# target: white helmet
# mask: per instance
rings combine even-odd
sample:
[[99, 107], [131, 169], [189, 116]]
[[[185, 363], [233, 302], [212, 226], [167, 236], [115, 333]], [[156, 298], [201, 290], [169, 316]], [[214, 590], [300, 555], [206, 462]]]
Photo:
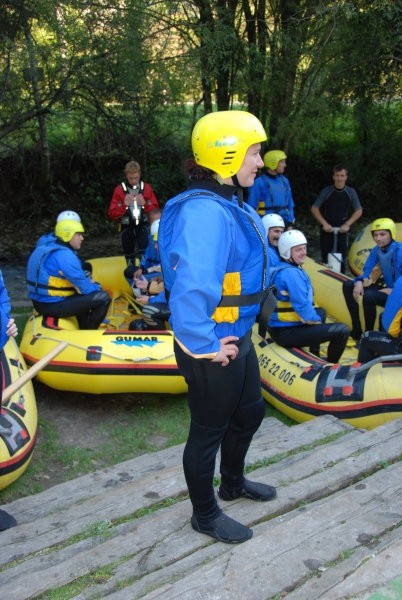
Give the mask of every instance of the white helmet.
[[285, 228], [285, 224], [282, 217], [279, 214], [275, 213], [270, 213], [265, 215], [262, 219], [263, 224], [267, 235], [268, 234], [269, 229], [273, 227], [280, 227], [284, 229]]
[[67, 211], [63, 211], [58, 215], [56, 223], [66, 220], [71, 221], [81, 222], [81, 219], [79, 215], [75, 211], [65, 210]]
[[150, 229], [150, 233], [154, 240], [156, 241], [157, 239], [160, 221], [160, 219], [156, 219], [151, 225]]
[[301, 231], [293, 229], [285, 232], [280, 236], [278, 243], [278, 249], [280, 256], [286, 260], [290, 259], [291, 255], [291, 249], [296, 246], [307, 244], [307, 239]]

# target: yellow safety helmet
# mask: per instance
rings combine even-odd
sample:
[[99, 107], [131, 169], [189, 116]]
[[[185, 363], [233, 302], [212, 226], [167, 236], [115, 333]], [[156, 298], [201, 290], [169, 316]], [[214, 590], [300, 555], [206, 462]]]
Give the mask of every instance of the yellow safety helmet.
[[62, 220], [57, 223], [55, 227], [55, 233], [56, 237], [60, 238], [64, 242], [68, 242], [71, 240], [75, 233], [84, 233], [84, 228], [81, 222], [69, 219], [67, 220]]
[[263, 158], [263, 160], [265, 167], [271, 170], [276, 170], [279, 162], [287, 158], [287, 155], [281, 150], [271, 150], [266, 152]]
[[372, 235], [374, 231], [384, 230], [388, 230], [390, 232], [392, 240], [396, 240], [396, 227], [395, 223], [392, 219], [388, 218], [378, 218], [372, 222], [370, 227]]
[[267, 135], [260, 121], [253, 114], [243, 111], [233, 110], [231, 111], [220, 111], [207, 114], [196, 123], [192, 133], [192, 147], [196, 163], [203, 167], [209, 168], [223, 178], [233, 177], [239, 171], [249, 147], [254, 144], [267, 140]]

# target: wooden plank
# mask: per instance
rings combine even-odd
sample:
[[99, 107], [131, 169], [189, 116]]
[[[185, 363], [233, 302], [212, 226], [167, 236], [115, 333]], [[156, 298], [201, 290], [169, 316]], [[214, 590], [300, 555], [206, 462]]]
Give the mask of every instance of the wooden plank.
[[[52, 514], [106, 492], [110, 498], [120, 488], [124, 488], [156, 473], [161, 474], [164, 470], [176, 467], [182, 469], [182, 456], [184, 445], [174, 447], [134, 458], [109, 468], [92, 473], [58, 485], [36, 495], [20, 499], [3, 507], [11, 513], [18, 516], [18, 522], [22, 524], [35, 521], [49, 514]], [[259, 431], [254, 438], [247, 456], [246, 465], [250, 465], [260, 460], [269, 458], [279, 454], [288, 452], [340, 432], [357, 431], [356, 429], [331, 416], [324, 416], [317, 419], [289, 428], [276, 419], [264, 419]], [[174, 495], [182, 492], [184, 488], [180, 487]], [[219, 461], [217, 459], [216, 473], [218, 476]], [[166, 494], [161, 493], [160, 499], [166, 498]], [[150, 498], [145, 507], [152, 503]]]
[[[352, 553], [344, 557], [329, 568], [322, 568], [314, 574], [302, 585], [286, 595], [286, 600], [343, 600], [347, 598], [357, 598], [356, 594], [363, 600], [362, 595], [369, 596], [378, 588], [386, 585], [395, 578], [400, 576], [402, 570], [400, 557], [402, 556], [401, 539], [401, 530], [397, 528], [374, 540], [358, 548]], [[396, 597], [402, 597], [401, 593]]]
[[[18, 515], [18, 523], [26, 523], [67, 507], [75, 503], [109, 491], [113, 488], [126, 485], [127, 482], [134, 482], [156, 472], [182, 464], [182, 458], [184, 443], [152, 453], [145, 454], [60, 484], [38, 494], [20, 499], [8, 504], [7, 509], [10, 513]], [[251, 461], [260, 446], [262, 451], [267, 443], [266, 439], [271, 439], [273, 443], [280, 443], [289, 437], [289, 428], [275, 418], [265, 418], [262, 423], [254, 438], [250, 451]], [[324, 437], [326, 428], [338, 427], [331, 421], [323, 420], [322, 427], [322, 434]], [[303, 429], [297, 432], [297, 439], [302, 439], [304, 435], [310, 435], [309, 430], [303, 435]]]
[[[23, 563], [0, 574], [1, 590], [19, 582], [16, 589], [20, 592], [27, 586], [37, 594], [72, 580], [78, 576], [115, 560], [124, 560], [131, 555], [135, 555], [134, 562], [140, 566], [138, 572], [132, 569], [132, 574], [142, 578], [159, 570], [165, 564], [180, 562], [183, 556], [194, 555], [197, 562], [199, 550], [212, 545], [209, 537], [194, 534], [189, 525], [190, 506], [187, 500], [168, 509], [160, 510], [150, 518], [136, 520], [111, 529], [112, 539], [100, 539], [93, 536], [90, 542], [76, 544], [67, 549], [58, 550], [46, 556], [46, 569], [42, 557], [28, 557]], [[270, 503], [253, 503], [250, 511], [250, 502], [243, 500], [227, 504], [227, 513], [246, 523], [258, 522], [290, 510], [307, 498], [330, 493], [330, 489], [338, 489], [355, 480], [358, 475], [401, 451], [402, 438], [401, 433], [402, 423], [395, 423], [385, 430], [378, 429], [362, 435], [359, 431], [351, 428], [342, 445], [339, 441], [313, 450], [301, 452], [299, 461], [292, 457], [253, 474], [254, 479], [268, 479], [281, 487], [278, 499]], [[65, 520], [66, 515], [54, 514], [47, 526], [51, 525], [64, 535], [60, 540], [68, 538], [70, 523]], [[35, 523], [38, 538], [46, 538], [42, 520]], [[19, 539], [21, 556], [32, 541], [27, 537], [23, 540]], [[77, 516], [75, 511], [81, 511], [81, 505], [77, 505], [68, 515], [75, 523]], [[18, 549], [16, 540], [13, 548], [8, 544], [8, 558]], [[98, 521], [106, 515], [99, 507], [95, 511]], [[51, 536], [46, 542], [42, 539], [42, 547], [52, 547]], [[229, 551], [231, 547], [219, 544], [222, 553]], [[350, 442], [348, 452], [343, 451], [347, 438]], [[111, 501], [105, 505], [113, 510], [116, 505]], [[155, 473], [153, 485], [160, 478], [160, 473]], [[140, 492], [143, 502], [145, 489], [141, 488]], [[337, 452], [343, 459], [336, 463]], [[207, 560], [203, 553], [200, 564]], [[125, 501], [130, 501], [130, 493]], [[82, 531], [82, 521], [78, 529]], [[85, 507], [84, 516], [89, 509]]]
[[[186, 600], [201, 598], [205, 600], [230, 600], [241, 597], [250, 600], [265, 600], [285, 593], [301, 583], [320, 566], [328, 565], [343, 553], [352, 551], [361, 545], [363, 540], [374, 539], [394, 527], [399, 526], [402, 507], [402, 464], [396, 464], [369, 477], [361, 484], [351, 487], [292, 513], [282, 520], [278, 518], [255, 527], [255, 537], [245, 544], [234, 548], [180, 580], [163, 586], [143, 596], [145, 600], [171, 600], [175, 599]], [[126, 597], [134, 598], [129, 587]]]

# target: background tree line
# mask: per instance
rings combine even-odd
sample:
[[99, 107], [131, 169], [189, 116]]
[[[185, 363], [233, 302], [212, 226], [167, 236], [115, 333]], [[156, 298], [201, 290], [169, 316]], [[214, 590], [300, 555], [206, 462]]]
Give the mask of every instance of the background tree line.
[[367, 216], [386, 214], [400, 220], [399, 201], [402, 191], [402, 141], [401, 80], [402, 0], [343, 0], [339, 1], [287, 0], [168, 0], [60, 0], [1, 0], [0, 38], [0, 213], [4, 219], [33, 223], [52, 222], [57, 211], [67, 208], [79, 210], [92, 230], [100, 233], [107, 225], [106, 210], [114, 184], [121, 180], [124, 163], [133, 157], [141, 163], [144, 177], [152, 183], [162, 203], [186, 185], [180, 165], [190, 151], [189, 136], [194, 121], [205, 112], [217, 109], [243, 108], [259, 116], [270, 135], [267, 148], [282, 147], [289, 156], [287, 173], [294, 189], [298, 220], [309, 219], [309, 203], [330, 179], [332, 166], [339, 161], [348, 164], [351, 184], [358, 188]]

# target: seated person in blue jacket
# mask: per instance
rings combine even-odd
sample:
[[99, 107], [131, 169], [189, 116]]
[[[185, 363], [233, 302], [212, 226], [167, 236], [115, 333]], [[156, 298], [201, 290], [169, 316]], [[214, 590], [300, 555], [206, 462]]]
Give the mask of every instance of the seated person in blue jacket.
[[105, 318], [110, 302], [109, 294], [101, 289], [100, 285], [87, 277], [77, 254], [83, 241], [84, 228], [81, 222], [67, 219], [59, 221], [55, 228], [55, 241], [37, 246], [29, 257], [27, 267], [27, 275], [28, 293], [37, 312], [45, 316], [56, 317], [69, 317], [73, 316], [77, 318], [80, 329], [96, 329]]
[[[397, 278], [402, 274], [402, 245], [395, 241], [396, 233], [396, 227], [394, 221], [388, 218], [378, 218], [371, 225], [371, 231], [376, 245], [370, 252], [364, 266], [362, 275], [343, 283], [343, 292], [347, 306], [351, 316], [352, 324], [351, 337], [358, 341], [362, 333], [362, 329], [360, 321], [358, 300], [362, 297], [365, 323], [365, 330], [374, 330], [377, 306], [384, 306]], [[372, 274], [379, 266], [385, 286], [378, 282], [373, 282]]]
[[[61, 221], [68, 220], [76, 221], [81, 223], [81, 219], [78, 213], [74, 211], [70, 210], [66, 210], [59, 213], [57, 217], [56, 223]], [[37, 242], [37, 246], [51, 242], [56, 242], [56, 237], [54, 231], [44, 234], [39, 238]], [[85, 261], [81, 260], [82, 267], [87, 277], [91, 277], [92, 273], [92, 267], [91, 263]]]
[[[137, 302], [142, 305], [142, 319], [135, 319], [130, 323], [129, 328], [131, 330], [141, 329], [160, 330], [166, 329], [165, 322], [169, 319], [170, 313], [165, 293], [163, 280], [161, 276], [155, 277], [149, 281], [144, 275], [140, 274], [134, 277], [134, 286], [133, 290], [136, 297]], [[157, 250], [158, 244], [158, 238], [159, 220], [153, 230], [153, 241]]]
[[159, 252], [157, 241], [157, 236], [159, 227], [160, 219], [157, 219], [151, 224], [147, 247], [138, 267], [131, 264], [126, 267], [124, 271], [124, 275], [129, 283], [133, 288], [134, 295], [137, 295], [135, 288], [136, 287], [135, 280], [142, 277], [146, 278], [150, 283], [153, 278], [161, 276], [161, 268]]
[[261, 217], [268, 213], [277, 213], [283, 218], [286, 228], [291, 228], [295, 221], [293, 196], [289, 180], [283, 174], [285, 170], [287, 155], [281, 150], [270, 150], [263, 155], [264, 168], [262, 174], [256, 178], [254, 183], [248, 190], [248, 204], [257, 210]]
[[[0, 272], [0, 351], [1, 353], [7, 342], [9, 337], [16, 337], [18, 333], [18, 329], [14, 320], [10, 315], [11, 309], [9, 298], [3, 279], [1, 271]], [[0, 508], [0, 531], [3, 531], [17, 525], [16, 519], [10, 514]], [[1, 396], [3, 388], [3, 371], [0, 367], [0, 408], [1, 406]]]
[[322, 342], [328, 341], [327, 360], [332, 363], [338, 362], [345, 348], [349, 334], [349, 329], [344, 323], [325, 324], [326, 314], [325, 309], [313, 307], [313, 290], [311, 282], [307, 274], [302, 268], [307, 256], [307, 240], [301, 231], [293, 229], [283, 233], [279, 239], [278, 246], [281, 262], [271, 274], [270, 284], [275, 286], [277, 293], [277, 306], [272, 314], [268, 324], [268, 330], [271, 337], [275, 342], [284, 347], [301, 347], [308, 346], [313, 354], [319, 355], [319, 347]]
[[285, 229], [285, 224], [281, 216], [275, 213], [270, 213], [263, 216], [262, 221], [267, 235], [268, 243], [268, 250], [270, 270], [271, 270], [278, 265], [280, 261], [280, 257], [278, 249], [278, 245], [279, 239]]
[[402, 277], [399, 277], [396, 282], [391, 292], [387, 297], [384, 310], [380, 318], [382, 331], [366, 331], [361, 338], [359, 348], [358, 361], [364, 363], [372, 360], [380, 356], [383, 356], [402, 353]]

